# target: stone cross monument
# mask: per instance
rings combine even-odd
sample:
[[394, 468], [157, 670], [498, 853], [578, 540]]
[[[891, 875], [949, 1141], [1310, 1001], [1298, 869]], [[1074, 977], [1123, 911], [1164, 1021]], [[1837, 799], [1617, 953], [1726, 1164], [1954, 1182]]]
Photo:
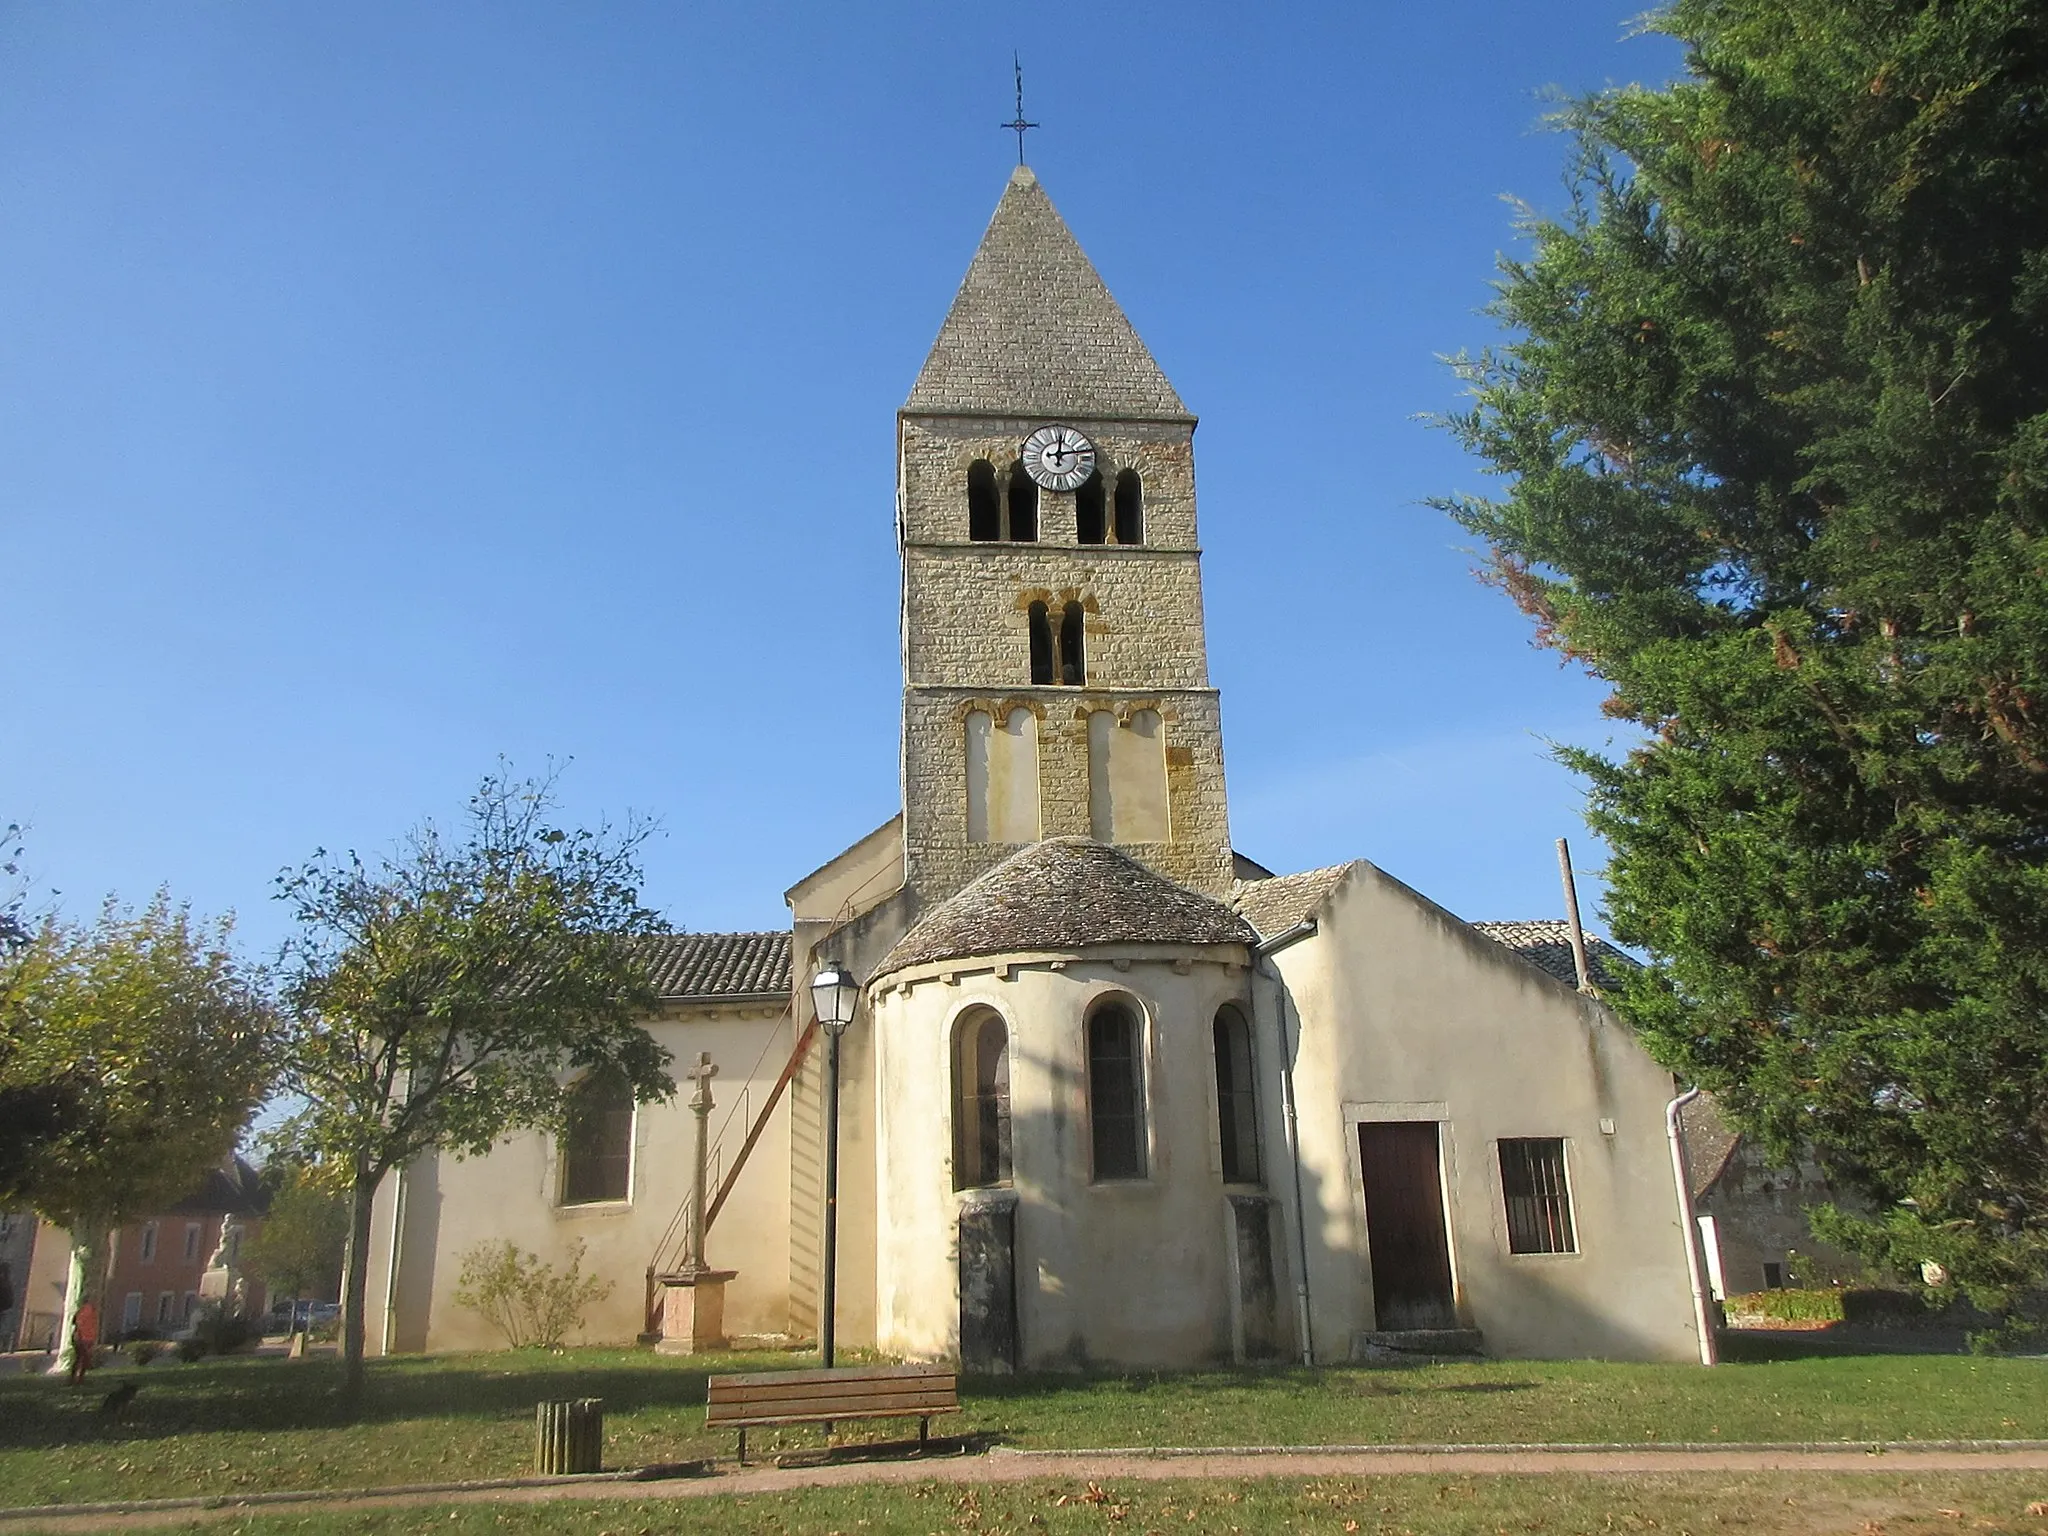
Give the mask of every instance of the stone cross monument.
[[727, 1344], [722, 1325], [724, 1287], [738, 1272], [709, 1268], [705, 1256], [709, 1176], [709, 1115], [715, 1103], [710, 1084], [720, 1071], [707, 1052], [700, 1052], [698, 1063], [683, 1074], [696, 1084], [689, 1103], [694, 1115], [694, 1161], [688, 1249], [682, 1269], [658, 1277], [662, 1288], [662, 1317], [657, 1349], [660, 1353], [687, 1354], [723, 1348]]

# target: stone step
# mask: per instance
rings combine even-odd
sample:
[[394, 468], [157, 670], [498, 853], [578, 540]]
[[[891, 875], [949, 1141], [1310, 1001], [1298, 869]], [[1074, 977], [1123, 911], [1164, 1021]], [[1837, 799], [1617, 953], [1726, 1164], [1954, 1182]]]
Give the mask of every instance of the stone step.
[[1413, 1330], [1363, 1331], [1353, 1333], [1350, 1356], [1353, 1361], [1424, 1356], [1479, 1356], [1484, 1354], [1483, 1335], [1478, 1329], [1419, 1329]]

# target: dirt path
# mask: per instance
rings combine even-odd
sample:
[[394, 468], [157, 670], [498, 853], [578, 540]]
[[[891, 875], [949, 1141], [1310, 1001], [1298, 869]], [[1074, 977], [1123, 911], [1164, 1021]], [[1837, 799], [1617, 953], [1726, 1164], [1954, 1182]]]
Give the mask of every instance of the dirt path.
[[989, 1484], [1049, 1479], [1099, 1482], [1419, 1474], [1631, 1476], [1658, 1474], [1994, 1472], [2048, 1471], [2048, 1446], [1993, 1450], [1770, 1447], [1695, 1449], [1628, 1448], [1338, 1449], [1293, 1448], [1258, 1451], [1132, 1451], [1012, 1452], [788, 1466], [722, 1466], [710, 1475], [649, 1481], [614, 1479], [494, 1487], [253, 1500], [212, 1506], [44, 1514], [22, 1510], [0, 1510], [0, 1532], [103, 1532], [200, 1522], [273, 1510], [298, 1513], [361, 1509], [574, 1500], [698, 1499], [866, 1484]]

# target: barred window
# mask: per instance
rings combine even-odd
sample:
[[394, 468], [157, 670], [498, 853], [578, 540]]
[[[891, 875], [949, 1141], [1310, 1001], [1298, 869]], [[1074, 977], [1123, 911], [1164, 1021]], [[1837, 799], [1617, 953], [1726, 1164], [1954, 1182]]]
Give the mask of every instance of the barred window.
[[1563, 1140], [1558, 1138], [1501, 1139], [1498, 1144], [1510, 1250], [1514, 1253], [1568, 1253], [1577, 1252], [1566, 1176]]
[[1113, 1001], [1098, 1007], [1087, 1020], [1088, 1078], [1094, 1180], [1141, 1179], [1146, 1175], [1146, 1136], [1141, 1033], [1137, 1017], [1129, 1005]]
[[563, 1144], [562, 1203], [567, 1205], [626, 1200], [629, 1196], [634, 1117], [634, 1102], [631, 1087], [623, 1074], [613, 1071], [592, 1071], [572, 1089], [567, 1135]]

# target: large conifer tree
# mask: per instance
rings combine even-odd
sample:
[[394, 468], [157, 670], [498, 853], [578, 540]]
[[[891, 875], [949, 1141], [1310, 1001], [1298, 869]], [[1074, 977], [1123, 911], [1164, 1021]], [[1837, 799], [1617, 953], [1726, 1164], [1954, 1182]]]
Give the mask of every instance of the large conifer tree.
[[1781, 1152], [1804, 1145], [1878, 1201], [1877, 1220], [1835, 1230], [1896, 1264], [1935, 1258], [1979, 1289], [2040, 1275], [2048, 1248], [2048, 10], [2036, 0], [1683, 0], [1652, 23], [1688, 46], [1687, 75], [1669, 88], [1612, 90], [1563, 112], [1578, 147], [1567, 214], [1529, 220], [1527, 258], [1506, 263], [1495, 309], [1513, 339], [1464, 367], [1476, 397], [1453, 429], [1511, 483], [1503, 495], [1449, 503], [1490, 548], [1491, 575], [1536, 619], [1540, 635], [1613, 685], [1609, 711], [1646, 732], [1626, 755], [1566, 754], [1592, 780], [1591, 820], [1612, 846], [1610, 922], [1658, 962], [1620, 1001], [1662, 1059], [1711, 1088]]

